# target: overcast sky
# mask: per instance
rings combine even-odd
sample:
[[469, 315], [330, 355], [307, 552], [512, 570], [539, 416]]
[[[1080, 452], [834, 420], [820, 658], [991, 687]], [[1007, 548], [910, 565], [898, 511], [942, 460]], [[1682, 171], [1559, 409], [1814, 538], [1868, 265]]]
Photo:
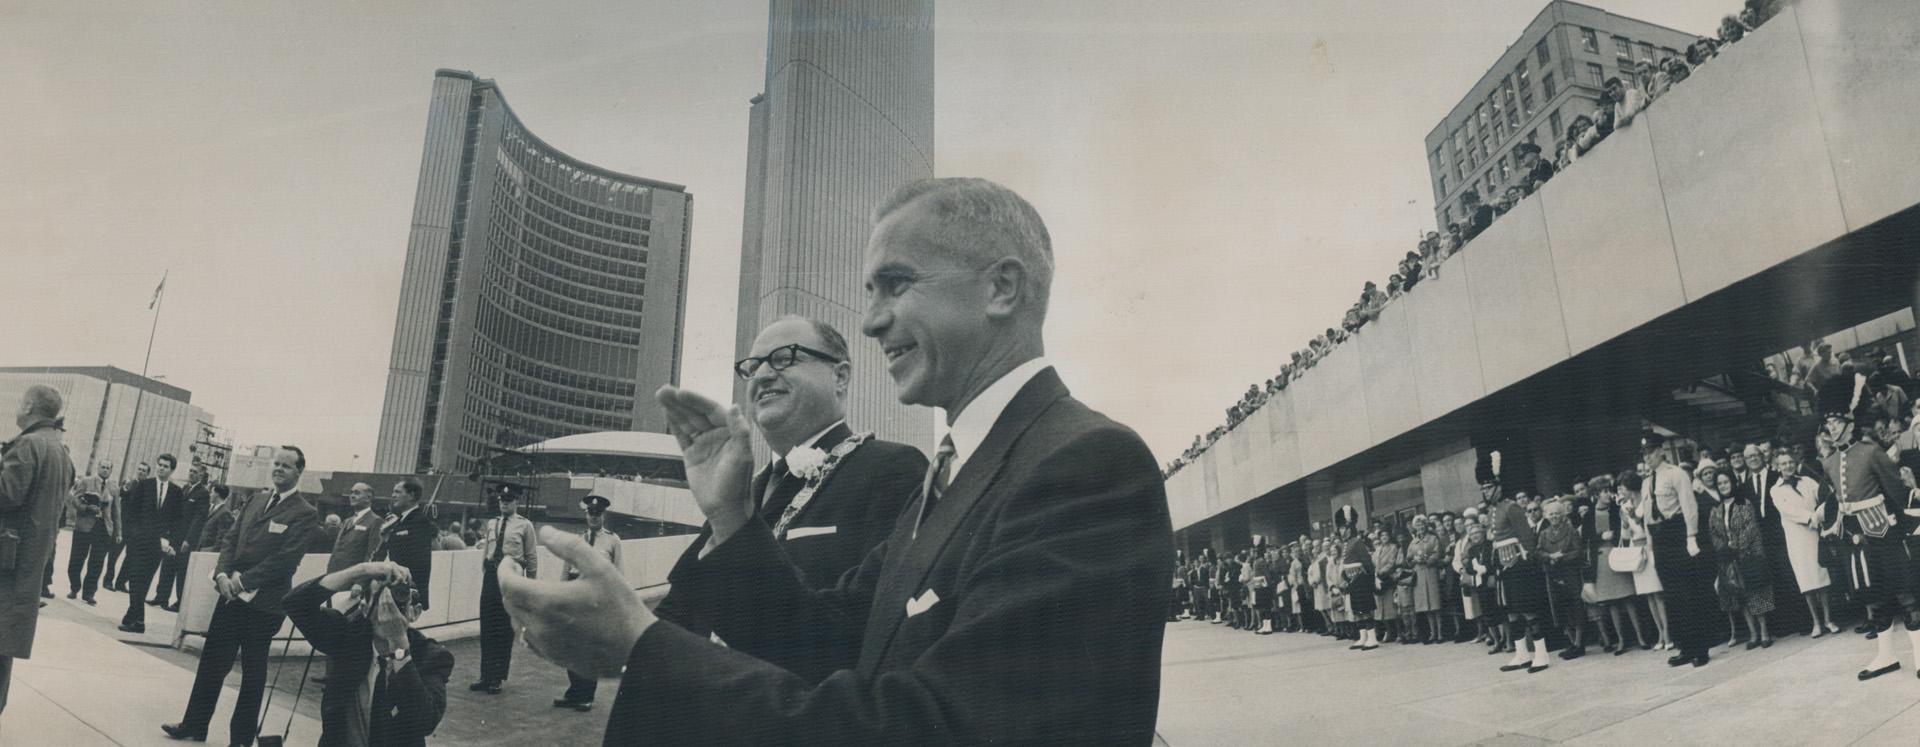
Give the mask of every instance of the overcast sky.
[[[688, 185], [695, 199], [683, 382], [714, 395], [727, 392], [736, 297], [748, 101], [763, 83], [766, 2], [440, 3], [0, 3], [0, 164], [0, 365], [112, 365], [139, 372], [153, 315], [146, 306], [163, 271], [171, 271], [149, 372], [186, 389], [243, 443], [302, 443], [317, 469], [371, 467], [433, 70], [456, 67], [496, 81], [527, 127], [556, 148], [614, 170]], [[1049, 354], [1080, 398], [1141, 432], [1164, 462], [1218, 421], [1249, 383], [1270, 376], [1314, 331], [1334, 324], [1365, 280], [1383, 281], [1433, 214], [1422, 139], [1545, 4], [1541, 1], [1039, 2], [942, 2], [937, 12], [937, 173], [990, 177], [1026, 195], [1050, 224], [1059, 266], [1048, 329]], [[1695, 32], [1712, 29], [1738, 0], [1615, 0], [1608, 10]]]

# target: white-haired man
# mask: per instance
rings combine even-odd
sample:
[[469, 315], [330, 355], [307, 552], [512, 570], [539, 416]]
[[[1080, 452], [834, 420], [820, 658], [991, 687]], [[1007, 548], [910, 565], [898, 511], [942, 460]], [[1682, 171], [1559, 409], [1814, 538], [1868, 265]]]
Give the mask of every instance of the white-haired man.
[[[831, 590], [809, 590], [782, 557], [770, 528], [753, 514], [749, 430], [744, 417], [696, 394], [665, 386], [659, 395], [686, 456], [690, 487], [713, 528], [710, 552], [675, 582], [732, 649], [655, 620], [612, 568], [573, 538], [550, 532], [552, 550], [583, 567], [583, 579], [557, 584], [501, 573], [511, 612], [535, 650], [576, 670], [623, 677], [606, 733], [609, 745], [643, 732], [662, 742], [747, 745], [799, 740], [820, 744], [1151, 744], [1157, 711], [1164, 612], [1171, 595], [1167, 559], [1174, 555], [1164, 488], [1154, 458], [1136, 434], [1075, 401], [1045, 358], [1042, 336], [1053, 262], [1045, 227], [1027, 202], [1000, 185], [976, 179], [936, 179], [905, 186], [880, 206], [865, 257], [870, 306], [862, 330], [881, 344], [903, 403], [943, 408], [950, 430], [919, 490], [886, 539]], [[796, 634], [844, 651], [830, 672], [789, 643]]]

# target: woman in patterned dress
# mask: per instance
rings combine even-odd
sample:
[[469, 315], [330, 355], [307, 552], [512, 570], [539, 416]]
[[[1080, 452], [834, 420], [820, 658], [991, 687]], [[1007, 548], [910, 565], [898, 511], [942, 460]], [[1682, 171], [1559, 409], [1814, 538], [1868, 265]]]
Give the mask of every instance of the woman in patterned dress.
[[[1718, 590], [1723, 610], [1728, 613], [1730, 631], [1738, 631], [1733, 619], [1737, 612], [1746, 621], [1749, 632], [1747, 649], [1770, 647], [1772, 643], [1765, 616], [1774, 609], [1772, 584], [1751, 493], [1744, 485], [1738, 484], [1725, 468], [1714, 468], [1709, 475], [1712, 493], [1720, 498], [1710, 518], [1709, 531], [1719, 564]], [[1729, 648], [1738, 642], [1738, 638], [1729, 638]]]

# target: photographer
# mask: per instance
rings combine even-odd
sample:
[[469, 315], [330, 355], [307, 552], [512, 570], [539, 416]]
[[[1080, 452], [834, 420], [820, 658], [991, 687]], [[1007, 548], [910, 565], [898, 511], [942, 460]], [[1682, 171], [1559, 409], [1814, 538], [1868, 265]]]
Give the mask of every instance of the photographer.
[[112, 469], [111, 462], [103, 461], [96, 466], [97, 475], [84, 476], [75, 482], [69, 502], [69, 511], [74, 518], [70, 544], [67, 578], [69, 585], [68, 599], [81, 598], [89, 605], [96, 605], [95, 596], [102, 572], [105, 568], [109, 549], [115, 544], [117, 514], [114, 498], [116, 491], [109, 481]]
[[[317, 651], [329, 657], [331, 669], [322, 700], [320, 745], [424, 745], [443, 717], [446, 705], [445, 686], [455, 664], [453, 655], [443, 646], [410, 627], [420, 611], [408, 569], [388, 560], [361, 563], [298, 585], [284, 599], [286, 615]], [[328, 601], [344, 591], [351, 596], [338, 605], [344, 612], [328, 606]]]

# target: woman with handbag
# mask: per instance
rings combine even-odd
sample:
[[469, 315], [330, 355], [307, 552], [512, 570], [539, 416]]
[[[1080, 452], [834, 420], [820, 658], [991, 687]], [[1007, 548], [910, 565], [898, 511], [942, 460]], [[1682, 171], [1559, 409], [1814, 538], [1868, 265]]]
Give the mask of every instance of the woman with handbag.
[[1404, 550], [1393, 541], [1385, 528], [1378, 528], [1369, 533], [1372, 548], [1371, 555], [1373, 567], [1377, 570], [1373, 596], [1374, 605], [1373, 618], [1384, 630], [1383, 641], [1404, 640], [1406, 636], [1400, 625], [1401, 612], [1396, 596], [1397, 580], [1405, 562]]
[[1642, 562], [1633, 574], [1636, 597], [1645, 601], [1657, 633], [1657, 643], [1650, 647], [1642, 641], [1642, 650], [1667, 650], [1672, 648], [1668, 617], [1663, 588], [1652, 549], [1652, 535], [1647, 520], [1650, 499], [1645, 493], [1647, 486], [1647, 465], [1643, 462], [1633, 471], [1622, 475], [1622, 489], [1619, 494], [1624, 511], [1623, 521], [1629, 546], [1637, 549]]
[[[1718, 498], [1710, 519], [1709, 532], [1718, 560], [1718, 590], [1723, 611], [1727, 612], [1730, 636], [1737, 632], [1734, 615], [1738, 614], [1746, 622], [1749, 632], [1747, 650], [1772, 646], [1766, 617], [1774, 608], [1771, 580], [1750, 492], [1722, 468], [1714, 468], [1707, 474], [1708, 494]], [[1732, 648], [1738, 641], [1737, 637], [1730, 637], [1728, 647]]]
[[[1593, 592], [1591, 601], [1603, 612], [1596, 624], [1605, 635], [1605, 622], [1610, 619], [1616, 644], [1610, 651], [1617, 657], [1629, 651], [1624, 638], [1623, 612], [1631, 622], [1639, 647], [1648, 648], [1633, 599], [1635, 594], [1634, 575], [1645, 563], [1644, 550], [1631, 545], [1627, 538], [1633, 523], [1617, 500], [1615, 478], [1603, 474], [1588, 483], [1595, 494], [1595, 508], [1589, 515], [1596, 549], [1592, 577]], [[1622, 479], [1633, 476], [1629, 471]]]
[[[1416, 516], [1412, 524], [1414, 535], [1408, 545], [1409, 560], [1413, 567], [1413, 579], [1408, 589], [1417, 637], [1423, 643], [1439, 642], [1442, 634], [1441, 623], [1443, 572], [1443, 547], [1441, 537], [1433, 532], [1433, 523], [1422, 516]], [[1421, 619], [1426, 622], [1423, 629], [1420, 624]]]
[[1823, 527], [1823, 504], [1820, 482], [1802, 473], [1799, 454], [1782, 448], [1774, 454], [1774, 468], [1783, 477], [1771, 489], [1770, 493], [1785, 533], [1785, 545], [1796, 582], [1814, 625], [1808, 636], [1818, 638], [1827, 633], [1840, 633], [1840, 628], [1831, 621], [1829, 596], [1832, 583], [1828, 569], [1821, 564], [1821, 531]]

